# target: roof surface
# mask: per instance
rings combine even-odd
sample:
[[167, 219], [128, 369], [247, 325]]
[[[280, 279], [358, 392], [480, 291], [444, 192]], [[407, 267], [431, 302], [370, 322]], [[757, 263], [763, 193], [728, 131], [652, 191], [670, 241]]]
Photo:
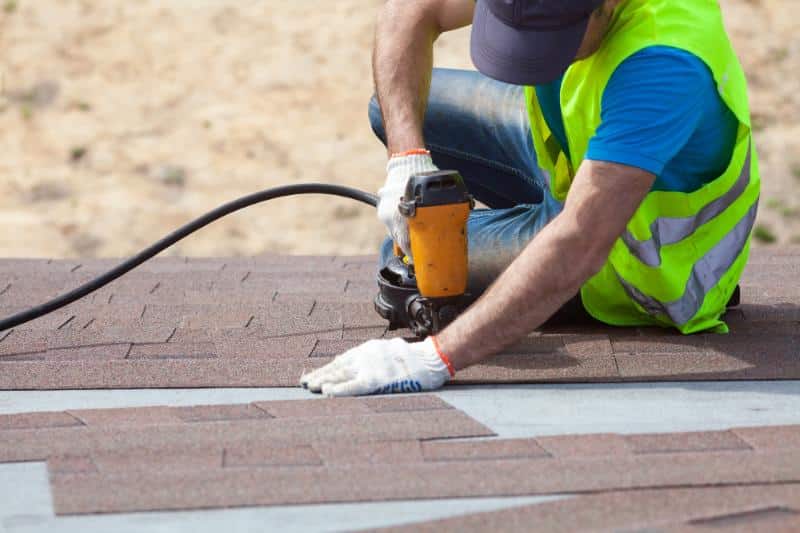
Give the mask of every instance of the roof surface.
[[[0, 332], [0, 389], [29, 389], [264, 386], [295, 386], [303, 370], [326, 363], [331, 357], [370, 338], [410, 334], [406, 331], [387, 332], [385, 321], [373, 311], [375, 257], [307, 257], [269, 256], [244, 259], [155, 259], [85, 299], [10, 332]], [[727, 314], [731, 335], [704, 334], [687, 337], [660, 328], [612, 328], [597, 324], [547, 326], [488, 362], [459, 373], [456, 383], [582, 382], [692, 380], [790, 379], [800, 377], [800, 361], [796, 356], [800, 342], [800, 248], [755, 252], [742, 282], [742, 305]], [[0, 262], [0, 313], [8, 315], [75, 287], [115, 264], [111, 261], [4, 260]]]
[[[579, 519], [571, 518], [577, 530], [594, 526], [595, 514], [613, 499], [648, 502], [631, 516], [637, 526], [651, 525], [652, 513], [679, 525], [699, 515], [703, 520], [753, 523], [767, 517], [800, 524], [800, 426], [749, 427], [725, 431], [649, 434], [602, 434], [540, 437], [529, 439], [452, 440], [457, 437], [494, 437], [494, 432], [432, 394], [408, 396], [260, 402], [230, 405], [77, 410], [0, 416], [0, 462], [47, 461], [56, 514], [79, 514], [241, 506], [397, 500], [427, 498], [631, 492], [627, 495], [608, 494], [605, 499], [590, 498]], [[575, 504], [551, 504], [556, 512], [545, 529], [557, 529]], [[686, 513], [684, 500], [692, 487], [702, 488], [703, 506]], [[666, 489], [659, 505], [647, 501], [654, 487]], [[728, 488], [737, 487], [744, 497], [731, 501]], [[534, 515], [554, 511], [548, 507], [534, 509]], [[779, 485], [771, 490], [757, 490], [756, 485]], [[471, 520], [452, 520], [452, 529]], [[523, 508], [511, 512], [525, 515], [531, 510]], [[486, 516], [475, 524], [486, 524]]]
[[[798, 248], [755, 253], [742, 284], [743, 305], [728, 314], [732, 334], [683, 337], [659, 330], [564, 324], [545, 327], [492, 361], [460, 374], [460, 383], [434, 395], [318, 400], [297, 389], [264, 389], [24, 391], [19, 389], [68, 388], [293, 386], [301, 372], [366, 339], [391, 333], [372, 309], [374, 258], [272, 257], [249, 259], [157, 260], [64, 311], [0, 336], [0, 386], [11, 391], [0, 395], [0, 417], [0, 472], [0, 524], [10, 531], [131, 531], [154, 524], [176, 531], [210, 531], [223, 527], [281, 527], [285, 530], [342, 530], [447, 518], [419, 526], [433, 530], [529, 530], [534, 523], [539, 530], [760, 528], [792, 530], [800, 527], [800, 383], [799, 337]], [[0, 313], [7, 314], [62, 292], [113, 265], [105, 261], [6, 260], [0, 263]], [[199, 510], [256, 505], [250, 512]], [[547, 385], [485, 386], [511, 382], [551, 382]], [[38, 505], [43, 490], [53, 497]]]

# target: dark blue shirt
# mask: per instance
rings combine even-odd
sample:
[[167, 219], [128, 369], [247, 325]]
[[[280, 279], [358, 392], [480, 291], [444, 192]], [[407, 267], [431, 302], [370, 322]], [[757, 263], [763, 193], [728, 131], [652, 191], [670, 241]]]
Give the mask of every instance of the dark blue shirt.
[[[732, 155], [739, 122], [719, 96], [713, 76], [707, 66], [697, 57], [683, 50], [661, 46], [642, 49], [621, 63], [611, 77], [602, 97], [601, 123], [590, 141], [584, 158], [618, 163], [640, 168], [657, 175], [653, 190], [690, 192], [698, 189], [724, 172]], [[546, 85], [536, 86], [536, 92], [544, 118], [555, 137], [569, 155], [560, 104], [561, 79]]]

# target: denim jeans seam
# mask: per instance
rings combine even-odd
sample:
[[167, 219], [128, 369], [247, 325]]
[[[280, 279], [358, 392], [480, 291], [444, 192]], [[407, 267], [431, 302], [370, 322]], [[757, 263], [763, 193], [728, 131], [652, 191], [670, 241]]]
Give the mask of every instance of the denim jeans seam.
[[460, 157], [473, 162], [479, 163], [491, 168], [512, 174], [524, 180], [533, 186], [541, 190], [543, 187], [534, 180], [524, 173], [516, 168], [485, 158], [466, 152], [455, 149], [442, 146], [435, 143], [426, 143], [433, 151], [437, 151], [449, 156]]

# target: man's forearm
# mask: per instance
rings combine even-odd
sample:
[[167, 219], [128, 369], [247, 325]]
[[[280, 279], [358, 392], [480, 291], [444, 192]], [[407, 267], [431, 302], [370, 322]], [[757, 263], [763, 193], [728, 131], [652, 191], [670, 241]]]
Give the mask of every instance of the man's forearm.
[[415, 9], [414, 2], [387, 2], [378, 20], [373, 57], [373, 72], [377, 96], [382, 111], [389, 153], [396, 153], [424, 146], [422, 126], [433, 64], [433, 43], [438, 34], [433, 23], [423, 10]]
[[579, 291], [582, 284], [603, 266], [614, 243], [652, 186], [655, 176], [637, 168], [606, 162], [584, 161], [573, 183], [563, 212], [537, 235], [477, 302], [437, 336], [441, 348], [457, 369], [462, 369], [483, 359], [531, 332], [546, 320]]
[[433, 43], [441, 33], [467, 25], [471, 22], [474, 5], [473, 0], [388, 0], [382, 10], [377, 23], [373, 56], [373, 73], [377, 96], [381, 108], [387, 140], [387, 148], [390, 154], [424, 147], [423, 122], [429, 92], [433, 62]]
[[581, 242], [562, 220], [556, 218], [532, 241], [482, 296], [479, 300], [438, 336], [439, 343], [457, 370], [467, 367], [498, 351], [534, 330], [578, 292], [582, 283], [592, 274], [595, 267], [590, 257], [581, 248]]

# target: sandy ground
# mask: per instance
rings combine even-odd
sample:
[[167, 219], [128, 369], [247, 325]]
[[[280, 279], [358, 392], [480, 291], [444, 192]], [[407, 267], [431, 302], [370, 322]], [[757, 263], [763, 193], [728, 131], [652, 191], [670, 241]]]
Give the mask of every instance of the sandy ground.
[[[0, 239], [0, 256], [120, 256], [132, 253], [177, 226], [227, 200], [273, 185], [310, 181], [342, 183], [375, 191], [383, 181], [384, 150], [371, 134], [366, 118], [366, 104], [371, 93], [370, 50], [378, 0], [299, 1], [157, 0], [136, 2], [77, 0], [0, 0]], [[777, 239], [777, 243], [800, 242], [800, 42], [797, 38], [800, 4], [793, 0], [722, 0], [733, 40], [749, 76], [764, 185], [759, 225], [762, 240]], [[372, 253], [384, 233], [371, 210], [353, 203], [318, 197], [280, 200], [227, 218], [174, 247], [169, 253], [187, 255], [244, 255], [265, 252], [298, 253]], [[470, 68], [467, 30], [445, 35], [437, 46], [437, 65]]]

